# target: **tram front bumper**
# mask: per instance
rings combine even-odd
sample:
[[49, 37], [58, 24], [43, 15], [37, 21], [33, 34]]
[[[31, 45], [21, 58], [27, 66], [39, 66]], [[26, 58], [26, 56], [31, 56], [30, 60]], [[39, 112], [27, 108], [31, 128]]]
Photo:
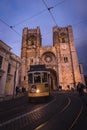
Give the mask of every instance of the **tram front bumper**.
[[42, 92], [38, 93], [28, 93], [28, 97], [42, 97], [49, 96], [49, 92]]

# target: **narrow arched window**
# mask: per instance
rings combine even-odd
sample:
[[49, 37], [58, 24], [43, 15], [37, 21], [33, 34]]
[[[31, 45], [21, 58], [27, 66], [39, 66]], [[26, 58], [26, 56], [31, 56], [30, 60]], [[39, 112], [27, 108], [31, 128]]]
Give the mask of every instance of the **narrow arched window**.
[[3, 57], [1, 56], [0, 56], [0, 69], [2, 66]]
[[8, 67], [8, 68], [7, 72], [10, 73], [11, 71], [11, 64], [9, 62]]
[[33, 64], [33, 59], [30, 59], [30, 64]]
[[31, 43], [31, 45], [34, 45], [34, 40], [32, 40]]
[[65, 43], [65, 38], [62, 38], [62, 43]]
[[64, 57], [64, 62], [67, 63], [68, 61], [68, 57]]

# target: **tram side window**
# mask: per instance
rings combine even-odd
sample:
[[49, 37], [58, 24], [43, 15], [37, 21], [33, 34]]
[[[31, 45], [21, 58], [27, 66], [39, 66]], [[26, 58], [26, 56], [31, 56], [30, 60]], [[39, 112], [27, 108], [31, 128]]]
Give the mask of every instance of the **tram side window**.
[[47, 73], [43, 72], [42, 75], [42, 82], [47, 82]]
[[33, 74], [32, 73], [28, 75], [28, 83], [33, 83]]
[[41, 77], [40, 73], [36, 72], [35, 74], [34, 72], [34, 83], [41, 83]]

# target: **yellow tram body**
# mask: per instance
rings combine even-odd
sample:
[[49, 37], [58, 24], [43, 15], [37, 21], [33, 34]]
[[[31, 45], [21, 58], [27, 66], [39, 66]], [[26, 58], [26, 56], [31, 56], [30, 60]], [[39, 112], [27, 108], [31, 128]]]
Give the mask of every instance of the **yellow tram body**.
[[[49, 87], [47, 88], [45, 88], [45, 84], [37, 84], [36, 87], [37, 88], [36, 92], [32, 92], [34, 93], [30, 92], [30, 91], [29, 89], [28, 96], [29, 97], [41, 97], [45, 96], [43, 97], [50, 96], [50, 92]], [[33, 86], [31, 85], [28, 87], [31, 88]]]
[[50, 72], [46, 69], [44, 65], [34, 65], [30, 66], [30, 71], [28, 71], [28, 96], [29, 98], [42, 97], [49, 97], [50, 95]]

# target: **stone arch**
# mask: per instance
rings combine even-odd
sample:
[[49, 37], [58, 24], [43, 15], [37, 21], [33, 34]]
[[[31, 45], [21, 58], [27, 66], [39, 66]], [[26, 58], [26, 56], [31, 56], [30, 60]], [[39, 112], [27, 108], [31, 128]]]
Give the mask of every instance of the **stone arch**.
[[51, 90], [57, 90], [58, 86], [58, 82], [57, 73], [54, 69], [49, 68], [48, 70], [50, 71], [51, 83]]
[[56, 71], [56, 70], [53, 69], [53, 65], [54, 66], [57, 64], [56, 59], [56, 57], [54, 53], [50, 51], [45, 51], [41, 56], [41, 57], [42, 62], [41, 63], [45, 64], [47, 69], [50, 71], [51, 79], [51, 90], [56, 90], [58, 86], [58, 75]]

